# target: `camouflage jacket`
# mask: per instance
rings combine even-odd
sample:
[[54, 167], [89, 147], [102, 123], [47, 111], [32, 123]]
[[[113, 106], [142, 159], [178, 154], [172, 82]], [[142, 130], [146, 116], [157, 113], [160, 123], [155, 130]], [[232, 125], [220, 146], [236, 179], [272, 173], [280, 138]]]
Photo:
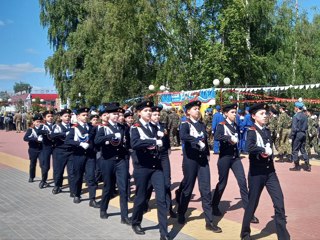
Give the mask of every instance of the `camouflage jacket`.
[[282, 113], [280, 113], [278, 121], [277, 132], [280, 133], [282, 129], [291, 129], [292, 121], [292, 120], [288, 114], [284, 112]]

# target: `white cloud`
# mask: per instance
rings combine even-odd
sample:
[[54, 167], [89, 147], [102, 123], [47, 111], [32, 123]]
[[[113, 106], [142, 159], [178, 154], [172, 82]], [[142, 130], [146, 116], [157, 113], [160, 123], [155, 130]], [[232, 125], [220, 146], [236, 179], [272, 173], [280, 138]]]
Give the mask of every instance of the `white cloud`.
[[0, 20], [0, 27], [6, 26], [6, 25], [14, 23], [13, 22], [13, 21], [9, 19], [5, 19], [7, 20]]
[[44, 73], [45, 71], [45, 69], [43, 68], [39, 68], [34, 66], [30, 63], [23, 63], [21, 64], [16, 64], [10, 65], [4, 64], [0, 64], [0, 80], [20, 80], [21, 78], [24, 74], [33, 73]]
[[4, 21], [0, 20], [0, 26], [5, 26], [5, 25]]

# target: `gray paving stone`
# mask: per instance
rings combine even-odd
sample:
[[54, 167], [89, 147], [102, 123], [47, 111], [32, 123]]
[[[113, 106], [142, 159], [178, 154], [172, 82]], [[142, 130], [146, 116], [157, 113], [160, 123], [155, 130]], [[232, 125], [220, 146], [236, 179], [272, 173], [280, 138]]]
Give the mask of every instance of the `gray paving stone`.
[[[142, 225], [147, 230], [145, 235], [140, 236], [133, 233], [131, 227], [124, 225], [120, 223], [119, 209], [110, 206], [107, 212], [116, 214], [105, 220], [99, 219], [99, 209], [95, 209], [88, 207], [88, 201], [84, 201], [77, 205], [72, 203], [67, 187], [62, 194], [54, 195], [51, 193], [52, 187], [40, 190], [38, 187], [39, 181], [32, 183], [27, 183], [28, 174], [9, 167], [7, 168], [0, 168], [0, 189], [1, 193], [0, 198], [0, 239], [8, 240], [23, 239], [49, 239], [47, 240], [60, 239], [66, 240], [75, 239], [79, 240], [120, 239], [146, 239], [150, 240], [155, 239], [159, 239], [159, 231], [157, 223], [144, 219]], [[182, 233], [178, 233], [175, 239], [184, 239], [188, 240], [193, 238]]]

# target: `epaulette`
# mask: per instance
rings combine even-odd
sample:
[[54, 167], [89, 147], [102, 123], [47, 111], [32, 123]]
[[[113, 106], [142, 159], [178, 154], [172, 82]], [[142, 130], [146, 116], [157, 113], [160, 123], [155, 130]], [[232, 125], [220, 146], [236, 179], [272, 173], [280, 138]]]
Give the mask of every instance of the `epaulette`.
[[251, 130], [255, 130], [257, 129], [253, 126], [252, 126], [247, 129]]
[[226, 122], [224, 121], [222, 122], [221, 122], [218, 124], [225, 125], [226, 125]]
[[140, 127], [142, 126], [138, 123], [136, 123], [132, 126], [135, 127]]
[[71, 128], [75, 128], [78, 127], [78, 124], [75, 124], [71, 126]]

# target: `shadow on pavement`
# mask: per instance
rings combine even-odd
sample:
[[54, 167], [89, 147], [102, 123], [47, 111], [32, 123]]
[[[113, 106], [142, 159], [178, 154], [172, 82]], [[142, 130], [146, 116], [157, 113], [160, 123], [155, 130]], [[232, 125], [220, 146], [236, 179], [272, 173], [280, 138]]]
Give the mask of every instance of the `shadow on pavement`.
[[254, 239], [258, 239], [265, 238], [274, 233], [276, 233], [275, 224], [274, 225], [274, 220], [270, 220], [267, 224], [261, 231], [259, 234], [252, 235], [251, 238]]

